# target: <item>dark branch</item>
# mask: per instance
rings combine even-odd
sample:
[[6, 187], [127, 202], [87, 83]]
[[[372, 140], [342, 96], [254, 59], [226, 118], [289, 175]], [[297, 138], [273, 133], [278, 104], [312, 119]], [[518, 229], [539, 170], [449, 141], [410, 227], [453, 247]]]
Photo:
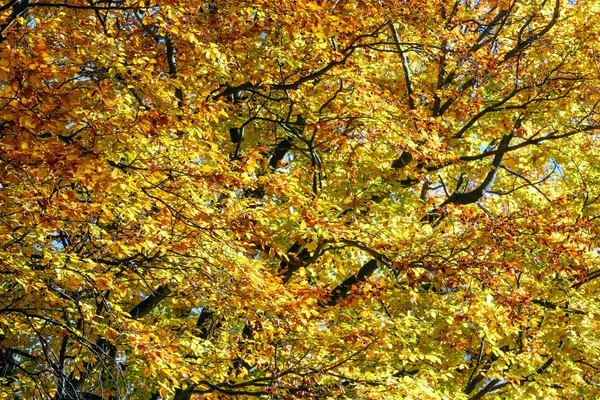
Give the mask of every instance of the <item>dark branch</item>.
[[287, 153], [292, 147], [292, 139], [285, 138], [279, 142], [270, 160], [269, 159], [269, 164], [272, 168], [276, 168], [280, 161], [284, 158]]
[[348, 278], [332, 290], [331, 294], [328, 300], [323, 305], [330, 306], [334, 306], [341, 300], [348, 296], [352, 287], [357, 284], [366, 281], [372, 274], [377, 268], [377, 262], [374, 258], [362, 266], [356, 274]]
[[535, 304], [539, 305], [545, 308], [554, 310], [559, 309], [569, 313], [580, 315], [586, 315], [588, 314], [584, 311], [578, 310], [563, 306], [559, 305], [555, 303], [544, 300], [538, 300], [532, 300], [532, 303]]
[[394, 24], [391, 22], [390, 26], [395, 44], [398, 51], [402, 60], [402, 64], [405, 81], [409, 107], [412, 110], [416, 109], [413, 97], [412, 99], [413, 92], [411, 80], [411, 75], [409, 63], [400, 41], [399, 36]]
[[107, 10], [144, 10], [150, 7], [134, 6], [105, 6], [83, 5], [76, 5], [65, 3], [57, 3], [37, 2], [29, 5], [30, 8], [37, 7], [65, 8], [74, 9], [96, 10], [100, 11]]
[[556, 0], [555, 3], [553, 14], [551, 21], [539, 32], [522, 41], [521, 38], [521, 32], [523, 32], [526, 27], [528, 27], [532, 19], [529, 19], [523, 26], [519, 35], [518, 42], [516, 46], [511, 50], [505, 54], [504, 58], [504, 62], [505, 62], [519, 54], [530, 46], [536, 41], [548, 33], [557, 22], [559, 17], [560, 11], [560, 0]]
[[170, 285], [163, 285], [158, 288], [150, 295], [144, 300], [133, 308], [129, 313], [133, 319], [137, 319], [142, 318], [152, 311], [155, 307], [169, 295], [171, 294], [172, 290]]
[[502, 138], [498, 147], [498, 152], [496, 154], [492, 163], [493, 168], [487, 175], [483, 182], [475, 189], [473, 191], [457, 195], [456, 199], [451, 202], [454, 204], [471, 204], [477, 201], [489, 190], [490, 190], [499, 171], [502, 160], [510, 142], [514, 135], [513, 133], [506, 135]]

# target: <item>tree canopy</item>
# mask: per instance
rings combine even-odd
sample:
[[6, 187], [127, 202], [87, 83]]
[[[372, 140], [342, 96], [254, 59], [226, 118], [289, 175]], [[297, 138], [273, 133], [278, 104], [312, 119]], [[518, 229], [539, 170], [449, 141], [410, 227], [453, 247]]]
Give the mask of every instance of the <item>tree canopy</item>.
[[598, 241], [600, 228], [600, 63], [600, 3], [595, 0], [205, 0], [4, 0], [0, 7], [0, 398], [70, 400], [252, 398], [469, 399], [588, 399], [600, 397], [600, 265]]

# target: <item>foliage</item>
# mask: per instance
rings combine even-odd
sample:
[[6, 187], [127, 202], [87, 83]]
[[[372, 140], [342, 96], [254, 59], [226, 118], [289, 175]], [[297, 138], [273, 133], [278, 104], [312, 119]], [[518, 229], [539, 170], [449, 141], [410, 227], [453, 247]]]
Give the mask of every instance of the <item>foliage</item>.
[[598, 138], [600, 4], [593, 0], [377, 0], [182, 1], [5, 0], [0, 16], [0, 398], [41, 399], [153, 399], [341, 397], [429, 399], [532, 398], [595, 398], [600, 396], [599, 222], [600, 176]]

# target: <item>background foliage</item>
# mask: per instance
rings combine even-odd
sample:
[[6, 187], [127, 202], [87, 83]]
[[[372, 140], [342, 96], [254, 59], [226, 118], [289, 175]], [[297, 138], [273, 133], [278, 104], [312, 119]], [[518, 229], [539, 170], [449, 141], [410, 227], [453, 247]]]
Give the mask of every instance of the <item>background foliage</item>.
[[0, 11], [0, 397], [27, 399], [155, 399], [341, 397], [355, 398], [460, 399], [501, 398], [588, 399], [600, 396], [600, 332], [598, 234], [599, 197], [599, 3], [592, 0], [377, 0], [182, 1], [6, 0]]

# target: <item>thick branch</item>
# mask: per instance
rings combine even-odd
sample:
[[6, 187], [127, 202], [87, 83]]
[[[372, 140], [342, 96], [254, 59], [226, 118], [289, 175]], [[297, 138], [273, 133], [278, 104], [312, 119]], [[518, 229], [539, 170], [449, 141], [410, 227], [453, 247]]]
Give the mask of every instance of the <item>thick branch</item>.
[[269, 164], [272, 168], [276, 168], [279, 163], [284, 157], [287, 153], [292, 147], [292, 139], [285, 138], [280, 141], [275, 149], [273, 154], [270, 160], [269, 159]]
[[[537, 40], [548, 33], [557, 22], [560, 14], [560, 0], [556, 0], [555, 3], [553, 14], [551, 21], [539, 32], [522, 41], [520, 35], [519, 36], [517, 45], [511, 50], [505, 54], [504, 58], [504, 62], [505, 62], [519, 54], [524, 50], [530, 46]], [[521, 30], [522, 31], [528, 26], [531, 21], [531, 18], [523, 27]]]
[[495, 156], [492, 165], [493, 169], [489, 171], [484, 180], [477, 188], [469, 192], [461, 193], [463, 184], [465, 180], [464, 175], [461, 176], [454, 192], [440, 205], [428, 213], [421, 221], [425, 223], [429, 223], [436, 226], [443, 220], [444, 216], [442, 212], [445, 206], [449, 204], [463, 205], [475, 203], [484, 196], [486, 192], [490, 190], [499, 171], [504, 154], [508, 151], [508, 147], [510, 140], [514, 137], [513, 133], [506, 135], [502, 138], [498, 147], [498, 151]]
[[129, 313], [132, 319], [138, 319], [142, 318], [152, 311], [155, 307], [169, 295], [171, 294], [172, 290], [170, 285], [163, 285], [158, 288], [144, 300], [133, 308]]
[[255, 84], [247, 82], [237, 86], [221, 85], [220, 90], [225, 86], [224, 90], [214, 95], [213, 98], [215, 100], [222, 97], [227, 97], [244, 90], [256, 92], [261, 88], [267, 87], [273, 90], [283, 91], [290, 90], [297, 90], [302, 84], [316, 80], [334, 68], [345, 63], [357, 49], [365, 46], [358, 43], [361, 40], [368, 37], [376, 37], [379, 33], [389, 22], [385, 22], [374, 31], [367, 34], [360, 35], [353, 39], [349, 45], [339, 52], [343, 55], [341, 59], [329, 61], [324, 67], [306, 75], [290, 83]]
[[574, 283], [571, 287], [571, 288], [578, 289], [579, 288], [586, 283], [591, 281], [600, 277], [600, 270], [596, 270], [587, 274], [583, 279], [578, 282]]
[[473, 396], [468, 399], [470, 400], [478, 400], [480, 399], [487, 394], [496, 389], [496, 385], [500, 382], [498, 379], [491, 379], [493, 380], [489, 381], [487, 385], [476, 394]]
[[499, 25], [499, 27], [496, 31], [496, 36], [505, 24], [509, 9], [499, 11], [495, 18], [490, 22], [480, 35], [477, 40], [472, 46], [467, 53], [468, 54], [477, 52], [486, 42], [486, 38], [491, 34], [495, 26]]
[[480, 119], [487, 114], [491, 112], [494, 112], [506, 110], [509, 108], [502, 108], [507, 102], [517, 94], [522, 91], [530, 88], [530, 86], [526, 87], [516, 88], [509, 94], [506, 97], [492, 105], [486, 107], [471, 118], [453, 137], [455, 139], [459, 139]]
[[545, 308], [555, 310], [557, 309], [565, 311], [565, 312], [580, 315], [586, 315], [588, 314], [584, 311], [578, 310], [563, 306], [559, 305], [555, 303], [544, 300], [538, 300], [532, 300], [532, 303], [535, 304], [539, 305]]
[[202, 311], [197, 320], [196, 327], [200, 329], [200, 337], [207, 340], [211, 333], [214, 320], [214, 313], [207, 308], [208, 307], [203, 307]]
[[372, 274], [377, 268], [377, 262], [374, 258], [362, 266], [356, 274], [348, 278], [332, 290], [331, 294], [328, 300], [325, 304], [327, 306], [334, 306], [341, 300], [345, 298], [349, 295], [351, 288], [358, 283], [366, 281]]
[[413, 158], [412, 154], [406, 151], [403, 151], [399, 157], [393, 162], [391, 167], [394, 169], [399, 169], [403, 168], [409, 164], [412, 160]]
[[[171, 79], [177, 79], [177, 70], [175, 56], [176, 51], [175, 51], [173, 39], [168, 34], [163, 36], [158, 34], [159, 30], [156, 26], [143, 23], [141, 16], [137, 15], [137, 21], [140, 27], [159, 44], [163, 39], [166, 46], [166, 57], [169, 70], [168, 72]], [[184, 96], [181, 88], [178, 83], [175, 92], [175, 96], [180, 109], [183, 105]]]
[[310, 252], [306, 248], [302, 249], [302, 245], [298, 242], [295, 242], [288, 251], [288, 256], [290, 259], [290, 261], [281, 260], [281, 261], [278, 273], [281, 277], [284, 284], [287, 283], [295, 271], [296, 272], [303, 265], [303, 261], [307, 260], [310, 256]]
[[11, 14], [7, 19], [5, 23], [0, 26], [0, 43], [6, 39], [5, 35], [4, 37], [5, 32], [8, 28], [19, 16], [25, 12], [30, 5], [30, 0], [21, 0], [20, 2], [14, 1], [9, 2], [7, 5], [2, 7], [2, 11], [10, 7], [13, 7]]
[[324, 67], [295, 81], [295, 82], [287, 84], [273, 84], [269, 85], [272, 89], [277, 90], [295, 90], [299, 88], [304, 83], [312, 81], [320, 77], [335, 67], [344, 64], [349, 57], [354, 53], [355, 49], [353, 46], [352, 48], [348, 49], [344, 56], [343, 56], [341, 60], [337, 60], [331, 61]]
[[[167, 61], [169, 69], [169, 74], [172, 79], [177, 79], [177, 71], [175, 57], [175, 51], [174, 44], [172, 38], [166, 36], [165, 39], [166, 48], [167, 56]], [[178, 103], [178, 107], [181, 108], [183, 105], [184, 98], [183, 97], [183, 92], [178, 83], [175, 90], [175, 94]]]
[[401, 44], [395, 25], [391, 22], [390, 26], [395, 44], [398, 51], [402, 60], [402, 64], [408, 98], [408, 103], [411, 110], [415, 109], [414, 99], [412, 98], [413, 92], [411, 80], [411, 74], [408, 60]]
[[[440, 116], [444, 114], [449, 108], [458, 98], [457, 96], [455, 96], [448, 98], [441, 107], [437, 115]], [[462, 84], [458, 91], [461, 92], [461, 93], [473, 86], [477, 82], [475, 78], [473, 77], [472, 77]]]
[[506, 152], [511, 139], [513, 138], [514, 134], [510, 134], [506, 135], [502, 138], [498, 147], [498, 152], [496, 154], [492, 163], [493, 169], [489, 172], [484, 180], [477, 188], [470, 192], [460, 194], [451, 202], [455, 204], [472, 204], [479, 200], [492, 186], [498, 173], [503, 157]]
[[142, 10], [147, 9], [150, 7], [134, 6], [111, 6], [109, 5], [105, 6], [83, 5], [77, 5], [65, 3], [56, 3], [40, 2], [29, 4], [30, 8], [37, 7], [65, 8], [72, 9], [97, 10], [101, 11], [104, 10]]
[[[531, 145], [539, 144], [546, 141], [566, 138], [582, 132], [588, 132], [600, 129], [600, 127], [593, 125], [589, 125], [585, 126], [580, 126], [576, 129], [557, 135], [550, 135], [538, 138], [529, 139], [515, 145], [502, 150], [498, 147], [497, 149], [488, 151], [477, 155], [467, 156], [462, 156], [458, 159], [461, 161], [469, 161], [480, 160], [499, 153], [506, 153]], [[445, 164], [433, 167], [426, 167], [427, 171], [431, 171], [438, 170], [446, 166]]]

